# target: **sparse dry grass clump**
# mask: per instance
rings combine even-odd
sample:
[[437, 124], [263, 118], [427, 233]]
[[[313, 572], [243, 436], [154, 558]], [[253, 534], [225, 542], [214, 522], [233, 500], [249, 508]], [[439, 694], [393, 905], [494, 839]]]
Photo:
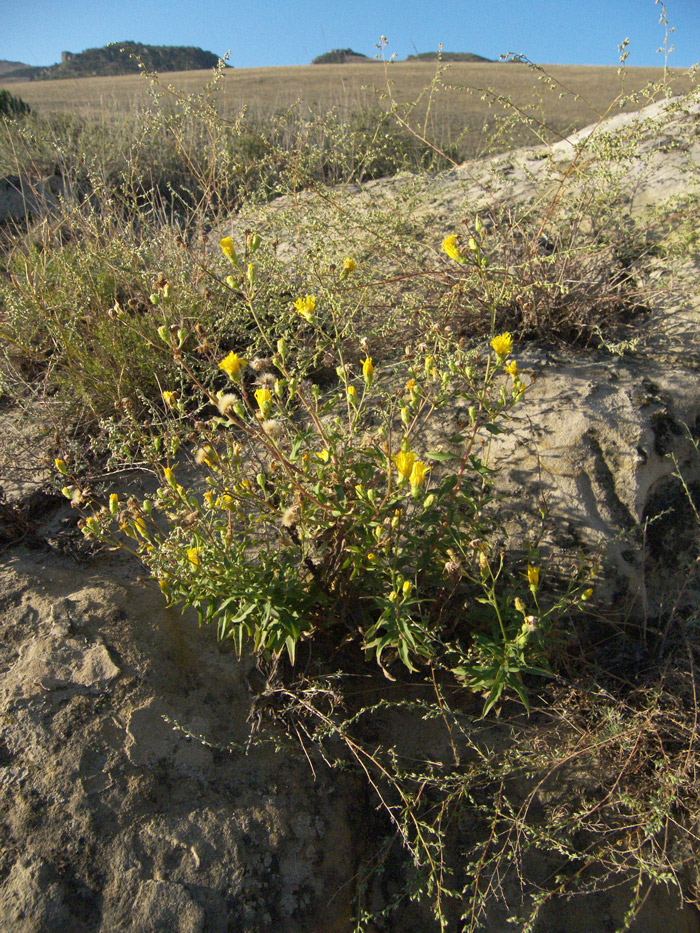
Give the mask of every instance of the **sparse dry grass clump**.
[[[592, 618], [591, 568], [581, 561], [557, 589], [535, 534], [525, 550], [506, 546], [489, 509], [496, 497], [486, 451], [515, 404], [526, 405], [528, 380], [518, 369], [517, 344], [527, 338], [621, 351], [647, 301], [650, 260], [697, 249], [691, 231], [664, 212], [636, 221], [620, 194], [624, 160], [646, 133], [642, 124], [620, 145], [595, 133], [572, 154], [567, 173], [543, 179], [540, 199], [456, 214], [451, 230], [429, 228], [420, 199], [420, 171], [447, 166], [461, 152], [450, 132], [436, 139], [425, 102], [443, 91], [448, 78], [440, 71], [423, 98], [423, 117], [389, 88], [384, 112], [275, 106], [272, 114], [221, 116], [220, 75], [205, 94], [176, 95], [102, 128], [89, 119], [27, 116], [19, 129], [0, 124], [2, 172], [62, 175], [64, 196], [42, 222], [1, 231], [0, 316], [2, 387], [7, 403], [21, 405], [26, 390], [70, 402], [54, 460], [62, 492], [82, 511], [85, 536], [132, 549], [151, 570], [171, 604], [192, 605], [240, 650], [249, 641], [269, 675], [255, 712], [259, 724], [267, 716], [332, 766], [360, 768], [381, 805], [381, 844], [364, 866], [357, 890], [357, 931], [426, 905], [426, 925], [471, 931], [520, 886], [523, 893], [521, 930], [531, 929], [556, 898], [629, 884], [629, 925], [654, 884], [674, 885], [687, 901], [698, 898], [690, 877], [695, 843], [697, 707], [694, 674], [697, 620], [683, 607], [673, 631], [654, 644], [653, 671], [613, 670], [603, 658], [635, 652], [639, 633], [611, 620], [604, 648], [583, 633], [576, 647], [560, 638], [562, 617]], [[349, 646], [376, 660], [402, 698], [365, 703], [346, 686], [363, 666]], [[108, 455], [112, 465], [138, 464], [152, 471], [158, 487], [141, 499], [108, 489], [99, 476]], [[451, 753], [438, 761], [411, 744], [428, 721]], [[459, 429], [437, 449], [426, 444], [430, 427], [457, 409]], [[384, 873], [402, 879], [373, 901], [368, 891]], [[369, 181], [407, 169], [387, 196]], [[504, 726], [477, 716], [500, 708]], [[528, 114], [523, 133], [545, 130]], [[302, 678], [290, 666], [301, 654], [306, 667]], [[341, 665], [329, 678], [330, 655]]]

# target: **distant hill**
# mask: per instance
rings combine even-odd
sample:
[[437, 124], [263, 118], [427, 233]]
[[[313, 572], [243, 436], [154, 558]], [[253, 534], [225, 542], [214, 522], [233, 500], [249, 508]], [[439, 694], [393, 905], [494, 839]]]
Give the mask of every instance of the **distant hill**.
[[367, 56], [356, 52], [349, 48], [347, 49], [336, 49], [316, 57], [312, 60], [311, 64], [332, 64], [361, 63], [374, 61]]
[[25, 63], [8, 61], [6, 60], [0, 60], [0, 76], [4, 76], [19, 69], [25, 69], [29, 67]]
[[44, 67], [21, 66], [3, 74], [3, 80], [18, 81], [59, 79], [97, 76], [102, 77], [135, 73], [139, 71], [139, 60], [150, 71], [166, 72], [211, 69], [217, 65], [219, 57], [198, 47], [152, 46], [125, 40], [100, 48], [88, 49], [80, 53], [63, 52], [61, 63]]
[[[426, 52], [408, 56], [406, 61], [436, 61], [440, 57], [442, 61], [449, 62], [488, 63], [492, 60], [473, 53], [457, 52]], [[316, 57], [312, 60], [311, 64], [331, 64], [366, 63], [375, 61], [375, 59], [354, 51], [349, 49], [336, 49]]]
[[439, 57], [442, 61], [449, 62], [471, 62], [475, 63], [482, 62], [482, 63], [493, 62], [492, 60], [473, 53], [459, 52], [426, 52], [408, 56], [406, 61], [436, 61]]

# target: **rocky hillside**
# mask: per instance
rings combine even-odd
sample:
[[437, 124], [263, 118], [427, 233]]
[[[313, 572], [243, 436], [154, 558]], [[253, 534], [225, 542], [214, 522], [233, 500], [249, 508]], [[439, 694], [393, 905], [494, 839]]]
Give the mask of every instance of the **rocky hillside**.
[[372, 60], [363, 54], [354, 52], [351, 48], [346, 49], [336, 49], [318, 56], [312, 60], [311, 64], [335, 64], [358, 63], [368, 62]]
[[464, 52], [446, 52], [425, 52], [407, 56], [407, 61], [433, 61], [440, 60], [446, 62], [466, 62], [470, 63], [487, 62], [491, 62], [492, 60], [474, 53]]
[[80, 53], [62, 52], [62, 62], [45, 67], [22, 66], [19, 62], [17, 68], [6, 69], [10, 74], [4, 78], [19, 81], [74, 78], [81, 77], [99, 77], [137, 73], [141, 64], [150, 71], [167, 72], [211, 69], [217, 65], [220, 57], [198, 47], [164, 46], [153, 46], [130, 41], [112, 43], [102, 48], [88, 49]]
[[0, 60], [0, 76], [4, 77], [16, 71], [26, 69], [30, 67], [24, 63], [5, 60]]
[[[425, 52], [407, 56], [406, 61], [436, 61], [439, 57], [442, 61], [457, 62], [488, 62], [492, 60], [473, 53], [463, 52]], [[368, 56], [348, 49], [335, 49], [314, 58], [310, 64], [340, 64], [369, 62], [374, 60]]]

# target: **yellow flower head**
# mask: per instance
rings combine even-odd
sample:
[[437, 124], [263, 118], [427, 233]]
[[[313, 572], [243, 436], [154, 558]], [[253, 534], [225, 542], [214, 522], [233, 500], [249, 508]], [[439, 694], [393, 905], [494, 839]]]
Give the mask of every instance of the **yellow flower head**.
[[347, 391], [348, 400], [353, 404], [356, 404], [357, 400], [357, 391], [354, 385], [349, 385]]
[[259, 388], [254, 393], [255, 398], [261, 412], [266, 418], [272, 406], [272, 394], [268, 388]]
[[221, 249], [228, 259], [235, 263], [237, 260], [234, 244], [232, 238], [229, 236], [220, 240]]
[[374, 372], [374, 368], [372, 358], [368, 356], [362, 363], [363, 374], [365, 382], [368, 386], [372, 383]]
[[143, 537], [147, 540], [146, 527], [145, 521], [142, 517], [138, 516], [134, 520], [133, 524], [136, 531]]
[[231, 352], [217, 365], [220, 369], [227, 373], [231, 380], [238, 383], [241, 381], [242, 372], [247, 364], [246, 360], [239, 357], [236, 353]]
[[422, 461], [416, 460], [413, 464], [409, 479], [413, 494], [417, 494], [424, 483], [426, 474], [429, 468], [428, 469]]
[[98, 535], [100, 531], [100, 525], [97, 519], [93, 515], [92, 517], [87, 518], [83, 527], [83, 533], [85, 534]]
[[330, 458], [330, 453], [328, 449], [324, 449], [315, 453], [317, 458], [323, 462], [328, 462]]
[[466, 259], [457, 245], [458, 237], [454, 234], [444, 238], [442, 242], [442, 248], [449, 257], [460, 264], [466, 264]]
[[399, 484], [403, 484], [410, 479], [412, 473], [415, 460], [415, 453], [408, 451], [401, 451], [393, 457], [399, 476]]
[[503, 334], [495, 336], [491, 341], [491, 346], [497, 356], [505, 358], [512, 351], [513, 343], [512, 335], [508, 332], [504, 332]]
[[514, 378], [517, 376], [519, 371], [515, 359], [506, 364], [504, 368], [507, 373]]
[[194, 567], [196, 567], [200, 565], [199, 551], [197, 547], [187, 549], [187, 558], [190, 564]]
[[63, 475], [67, 475], [67, 466], [66, 461], [60, 458], [56, 458], [54, 461], [56, 469]]
[[350, 258], [346, 258], [343, 263], [343, 266], [341, 270], [340, 277], [341, 282], [348, 278], [349, 275], [357, 269], [357, 265], [354, 259]]
[[309, 322], [312, 322], [316, 304], [316, 299], [314, 295], [307, 295], [304, 297], [299, 297], [294, 303], [293, 307], [303, 318]]
[[540, 571], [539, 567], [528, 564], [527, 573], [528, 581], [531, 587], [536, 587], [539, 585], [540, 575]]
[[162, 392], [162, 396], [165, 403], [169, 408], [174, 408], [177, 400], [177, 395], [175, 392], [166, 390]]

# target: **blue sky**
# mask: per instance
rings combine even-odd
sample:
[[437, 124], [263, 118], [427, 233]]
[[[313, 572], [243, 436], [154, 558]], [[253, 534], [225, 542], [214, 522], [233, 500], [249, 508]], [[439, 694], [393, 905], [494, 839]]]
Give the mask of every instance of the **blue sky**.
[[[308, 64], [313, 57], [334, 48], [348, 48], [372, 57], [381, 34], [389, 37], [388, 54], [395, 53], [402, 59], [413, 52], [435, 50], [440, 42], [447, 51], [470, 51], [492, 59], [510, 51], [523, 53], [537, 63], [592, 64], [617, 64], [617, 45], [627, 36], [631, 37], [629, 65], [663, 65], [663, 56], [656, 53], [665, 36], [659, 21], [661, 8], [651, 0], [432, 0], [387, 0], [381, 3], [364, 0], [226, 0], [0, 0], [0, 58], [42, 66], [58, 62], [62, 49], [74, 52], [128, 39], [156, 45], [196, 45], [222, 56], [230, 49], [232, 65], [243, 67]], [[666, 0], [668, 18], [676, 30], [671, 39], [677, 50], [670, 57], [671, 66], [688, 67], [700, 59], [700, 0]]]

